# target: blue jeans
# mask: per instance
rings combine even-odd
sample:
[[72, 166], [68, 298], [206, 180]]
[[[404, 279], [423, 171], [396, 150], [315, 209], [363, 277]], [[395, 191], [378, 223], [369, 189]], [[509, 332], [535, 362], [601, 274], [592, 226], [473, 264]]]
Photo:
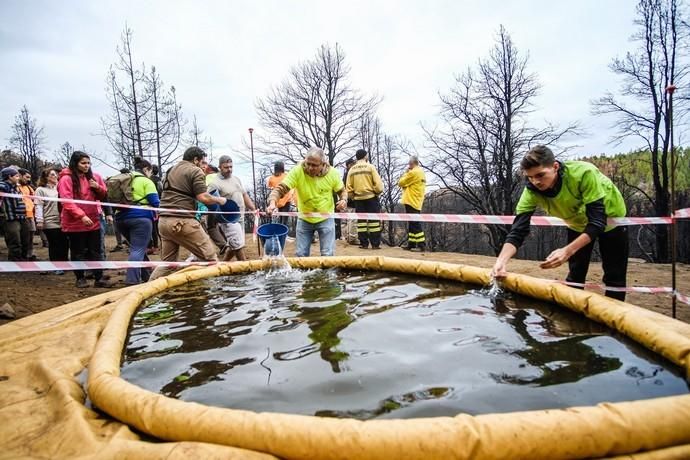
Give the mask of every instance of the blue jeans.
[[100, 238], [100, 249], [99, 247], [100, 259], [98, 260], [104, 261], [106, 260], [105, 243], [105, 238], [107, 227], [107, 222], [104, 214], [102, 212], [99, 217], [100, 223], [100, 232], [99, 230]]
[[333, 217], [326, 220], [313, 224], [301, 219], [297, 219], [296, 236], [296, 243], [297, 247], [296, 254], [297, 257], [308, 257], [310, 254], [310, 248], [313, 241], [314, 231], [318, 232], [319, 238], [321, 256], [333, 256], [335, 248], [335, 226]]
[[[147, 252], [148, 245], [151, 238], [153, 223], [150, 218], [141, 217], [119, 220], [117, 222], [117, 226], [122, 234], [129, 243], [130, 251], [128, 261], [148, 261]], [[148, 268], [128, 268], [126, 276], [125, 283], [130, 285], [148, 281], [150, 272]]]

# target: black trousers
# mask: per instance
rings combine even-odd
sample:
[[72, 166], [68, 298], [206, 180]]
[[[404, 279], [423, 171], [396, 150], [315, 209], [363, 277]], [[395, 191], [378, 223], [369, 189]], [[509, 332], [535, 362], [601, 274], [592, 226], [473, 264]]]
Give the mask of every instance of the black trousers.
[[[71, 261], [102, 261], [100, 249], [101, 241], [100, 229], [96, 230], [83, 232], [70, 232], [66, 233], [68, 237], [71, 255]], [[102, 269], [93, 269], [92, 272], [96, 281], [99, 281], [102, 277]], [[84, 270], [75, 270], [74, 272], [77, 279], [81, 279], [85, 277]]]
[[[425, 235], [422, 227], [422, 223], [418, 221], [408, 221], [408, 247], [413, 248], [417, 247], [424, 248], [425, 246]], [[409, 214], [419, 214], [422, 212], [407, 204], [405, 204], [405, 212]]]
[[53, 228], [49, 229], [42, 229], [48, 241], [49, 261], [68, 261], [69, 259], [68, 255], [69, 243], [67, 236], [60, 228]]
[[[335, 239], [339, 241], [342, 237], [341, 223], [341, 219], [334, 219], [335, 229]], [[333, 197], [334, 203], [337, 203], [339, 199], [340, 199], [338, 194], [333, 194]]]
[[153, 222], [151, 238], [148, 245], [149, 248], [159, 248], [159, 241], [158, 224], [158, 220], [154, 218]]
[[[382, 226], [380, 220], [371, 220], [357, 219], [357, 229], [360, 246], [364, 247], [368, 247], [370, 242], [373, 248], [376, 248], [380, 247]], [[374, 213], [380, 213], [380, 205], [378, 197], [373, 197], [373, 198], [362, 200], [355, 200], [355, 212]]]
[[[603, 281], [605, 285], [615, 287], [623, 287], [627, 285], [626, 281], [629, 250], [628, 230], [625, 226], [620, 226], [602, 234], [598, 237], [603, 269]], [[566, 280], [572, 282], [585, 283], [594, 244], [594, 240], [578, 251], [569, 259], [569, 272]], [[625, 292], [606, 291], [604, 295], [619, 300], [625, 300]], [[568, 242], [575, 240], [581, 233], [568, 229]]]
[[[278, 222], [284, 225], [289, 226], [288, 224], [290, 217], [291, 216], [280, 216]], [[279, 213], [280, 212], [289, 212], [291, 209], [291, 204], [289, 201], [287, 204], [282, 207], [278, 208]]]

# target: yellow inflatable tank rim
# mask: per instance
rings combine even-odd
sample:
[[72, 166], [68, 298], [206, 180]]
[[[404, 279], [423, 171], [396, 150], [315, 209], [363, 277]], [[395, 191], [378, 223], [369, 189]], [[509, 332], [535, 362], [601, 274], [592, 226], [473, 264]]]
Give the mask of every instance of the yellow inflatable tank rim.
[[[462, 414], [452, 417], [364, 421], [216, 408], [173, 399], [144, 390], [120, 378], [121, 358], [131, 317], [142, 301], [167, 289], [207, 277], [239, 274], [267, 268], [267, 261], [245, 261], [180, 272], [143, 285], [120, 300], [99, 339], [89, 365], [88, 394], [95, 405], [120, 421], [162, 440], [212, 443], [241, 448], [291, 459], [570, 459], [609, 457], [639, 453], [633, 458], [690, 458], [690, 395], [562, 409], [473, 416]], [[504, 287], [523, 295], [559, 304], [615, 329], [681, 367], [690, 375], [690, 326], [647, 310], [593, 293], [522, 275], [509, 275]], [[379, 257], [288, 258], [292, 266], [299, 269], [336, 268], [398, 272], [481, 285], [489, 283], [489, 270], [446, 263]]]

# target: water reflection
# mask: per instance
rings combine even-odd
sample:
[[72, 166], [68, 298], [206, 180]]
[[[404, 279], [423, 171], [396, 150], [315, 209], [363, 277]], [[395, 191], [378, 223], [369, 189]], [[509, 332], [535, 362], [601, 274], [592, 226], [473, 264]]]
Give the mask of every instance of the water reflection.
[[687, 385], [677, 370], [652, 353], [625, 340], [619, 342], [608, 329], [559, 307], [511, 296], [494, 299], [455, 283], [379, 272], [344, 272], [333, 270], [287, 271], [279, 275], [259, 273], [205, 280], [166, 292], [141, 308], [134, 317], [123, 358], [122, 378], [172, 397], [222, 406], [261, 411], [278, 411], [335, 417], [376, 418], [449, 415], [592, 404], [602, 401], [637, 399], [687, 391]]
[[[530, 377], [504, 374], [492, 375], [498, 382], [525, 385], [547, 386], [577, 381], [586, 377], [615, 370], [622, 366], [620, 359], [601, 355], [585, 341], [594, 336], [594, 333], [580, 333], [574, 336], [575, 323], [580, 319], [564, 311], [558, 312], [551, 310], [548, 315], [538, 315], [525, 310], [510, 311], [502, 301], [496, 302], [496, 312], [504, 313], [504, 317], [524, 341], [526, 347], [511, 353], [526, 360], [530, 365], [541, 369], [541, 375]], [[593, 330], [599, 329], [602, 335], [606, 329], [592, 322]]]
[[[305, 280], [301, 293], [298, 297], [305, 301], [299, 311], [298, 317], [304, 320], [311, 330], [308, 336], [318, 347], [321, 358], [329, 363], [334, 373], [341, 372], [341, 362], [350, 357], [347, 352], [334, 349], [340, 344], [339, 332], [347, 327], [354, 319], [348, 312], [348, 303], [344, 301], [338, 301], [334, 305], [322, 307], [318, 306], [338, 298], [343, 291], [343, 287], [332, 272], [323, 271]], [[281, 353], [274, 353], [275, 359], [281, 359]]]

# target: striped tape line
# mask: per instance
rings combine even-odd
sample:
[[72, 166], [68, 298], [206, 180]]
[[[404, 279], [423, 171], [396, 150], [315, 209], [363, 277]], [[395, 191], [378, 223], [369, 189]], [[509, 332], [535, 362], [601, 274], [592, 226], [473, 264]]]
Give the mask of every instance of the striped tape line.
[[[288, 212], [278, 212], [274, 215], [283, 216], [333, 218], [350, 219], [396, 221], [411, 221], [445, 223], [465, 223], [511, 225], [516, 216], [498, 215], [472, 215], [450, 214], [416, 214], [394, 213], [310, 213]], [[624, 218], [608, 218], [608, 224], [622, 226], [656, 224], [667, 225], [671, 223], [673, 219], [669, 217], [626, 217]], [[559, 218], [547, 216], [531, 216], [531, 224], [538, 226], [567, 226], [566, 222]]]
[[564, 284], [569, 286], [590, 289], [601, 289], [613, 292], [627, 292], [650, 293], [654, 294], [661, 293], [673, 293], [673, 289], [670, 287], [653, 287], [641, 286], [619, 287], [609, 286], [593, 283], [579, 283], [560, 280], [550, 280], [560, 284]]
[[132, 268], [154, 268], [159, 266], [180, 267], [195, 265], [209, 266], [219, 263], [215, 261], [199, 261], [189, 262], [185, 261], [175, 262], [153, 261], [20, 261], [8, 261], [6, 262], [0, 262], [0, 273], [19, 272], [49, 272], [59, 270], [65, 271], [103, 269], [108, 270]]
[[117, 203], [113, 203], [98, 201], [82, 200], [31, 195], [11, 194], [3, 192], [0, 192], [0, 197], [23, 198], [30, 198], [37, 201], [51, 201], [55, 202], [68, 203], [105, 206], [114, 208], [133, 209], [138, 209], [150, 211], [194, 214], [200, 213], [209, 214], [254, 214], [259, 211], [230, 212], [218, 211], [212, 211], [208, 210], [204, 211], [190, 210], [167, 208], [154, 208], [150, 206], [133, 205]]
[[[65, 271], [103, 269], [107, 270], [137, 268], [152, 268], [163, 266], [178, 268], [190, 266], [207, 266], [224, 263], [213, 261], [176, 262], [154, 261], [29, 261], [7, 261], [0, 263], [0, 273], [23, 272], [49, 272], [59, 270]], [[657, 294], [666, 293], [673, 294], [673, 289], [669, 287], [655, 287], [641, 286], [615, 287], [592, 283], [578, 283], [559, 280], [552, 280], [544, 279], [544, 281], [591, 289], [600, 289], [618, 292], [631, 292]], [[690, 305], [690, 298], [676, 291], [676, 298], [683, 303]]]
[[[359, 219], [364, 220], [375, 220], [407, 222], [411, 221], [428, 222], [454, 223], [492, 224], [511, 225], [516, 216], [500, 215], [423, 214], [389, 213], [311, 213], [289, 212], [276, 212], [273, 216], [306, 217], [337, 218], [351, 220]], [[0, 197], [29, 198], [38, 200], [64, 202], [93, 205], [95, 203], [105, 206], [116, 208], [154, 210], [158, 212], [168, 212], [180, 214], [195, 214], [199, 213], [212, 214], [241, 214], [242, 212], [225, 213], [221, 211], [203, 211], [162, 208], [114, 203], [47, 197], [39, 197], [32, 195], [11, 194], [0, 192]], [[670, 217], [624, 217], [622, 218], [608, 218], [608, 224], [621, 226], [642, 225], [670, 225], [674, 219]], [[555, 217], [545, 216], [532, 216], [530, 224], [538, 226], [565, 226], [568, 224], [563, 220]], [[690, 217], [690, 207], [677, 211], [674, 215], [676, 219]], [[266, 213], [255, 211], [244, 211], [244, 214], [266, 215]]]

